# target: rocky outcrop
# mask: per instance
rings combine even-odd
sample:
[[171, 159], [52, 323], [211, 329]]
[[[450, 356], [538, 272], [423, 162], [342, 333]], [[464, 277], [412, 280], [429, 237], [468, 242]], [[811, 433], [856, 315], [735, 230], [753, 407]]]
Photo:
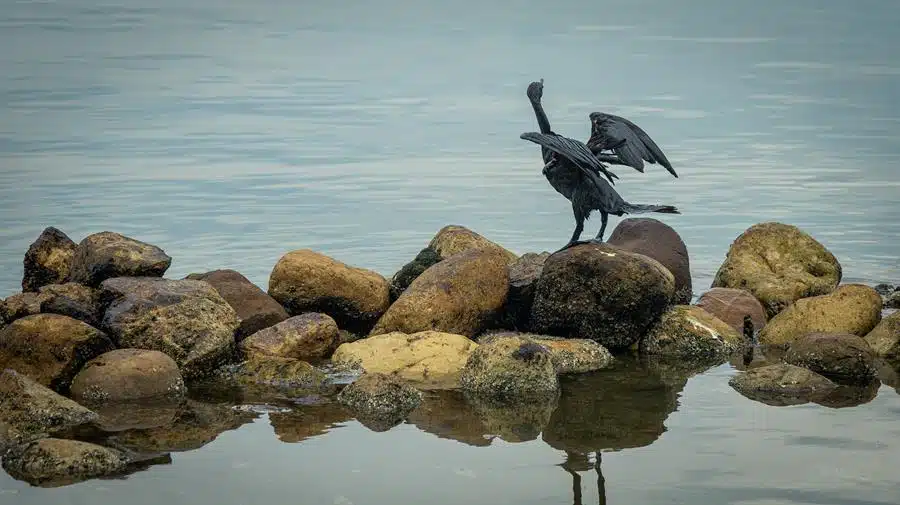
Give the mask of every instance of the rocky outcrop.
[[14, 478], [36, 485], [48, 487], [69, 484], [94, 478], [116, 474], [125, 470], [129, 462], [128, 458], [121, 452], [102, 446], [86, 442], [54, 438], [45, 438], [14, 447], [3, 457], [2, 466]]
[[806, 368], [784, 363], [766, 365], [736, 374], [728, 381], [731, 387], [748, 398], [770, 405], [783, 406], [801, 404], [811, 401], [820, 401], [834, 391], [837, 385], [827, 378]]
[[769, 318], [773, 317], [798, 299], [828, 294], [834, 290], [842, 278], [842, 269], [840, 263], [828, 249], [809, 235], [795, 226], [774, 222], [755, 224], [741, 234], [731, 245], [725, 259], [716, 274], [712, 287], [722, 287], [748, 289], [765, 307]]
[[364, 424], [375, 431], [384, 431], [400, 422], [422, 402], [422, 393], [412, 386], [393, 376], [377, 373], [364, 373], [355, 381], [344, 388], [337, 397], [338, 401], [347, 408]]
[[697, 306], [685, 305], [677, 305], [670, 308], [662, 315], [659, 321], [640, 342], [640, 351], [645, 354], [666, 356], [698, 361], [713, 360], [726, 360], [728, 356], [744, 347], [749, 342], [745, 342], [743, 335], [729, 325]]
[[67, 282], [70, 276], [76, 245], [66, 234], [54, 227], [47, 227], [29, 247], [23, 260], [24, 273], [22, 283], [22, 292], [37, 292], [40, 287], [50, 284], [59, 284]]
[[743, 333], [745, 316], [749, 316], [753, 324], [754, 333], [760, 331], [765, 325], [767, 321], [766, 311], [760, 302], [748, 291], [744, 289], [724, 288], [712, 288], [699, 297], [696, 305], [712, 315], [728, 324], [737, 331]]
[[181, 373], [175, 361], [166, 354], [158, 351], [138, 349], [117, 349], [98, 356], [87, 362], [71, 383], [71, 396], [77, 401], [88, 404], [142, 400], [158, 400], [166, 398], [179, 398], [185, 395], [186, 389]]
[[864, 337], [881, 319], [882, 299], [873, 288], [860, 284], [847, 284], [839, 287], [830, 294], [800, 299], [770, 320], [758, 335], [759, 342], [765, 345], [785, 347], [796, 339], [811, 332], [848, 333]]
[[499, 317], [506, 301], [509, 284], [507, 265], [508, 257], [494, 248], [482, 249], [469, 249], [452, 256], [429, 268], [418, 277], [390, 307], [378, 321], [369, 335], [376, 335], [398, 331], [409, 334], [430, 330], [452, 333], [472, 337], [496, 321]]
[[551, 361], [557, 374], [573, 374], [584, 373], [608, 368], [614, 361], [612, 354], [603, 346], [592, 340], [567, 338], [509, 331], [500, 331], [482, 335], [477, 340], [479, 344], [489, 343], [499, 338], [514, 336], [530, 340], [544, 347], [550, 354]]
[[876, 355], [884, 359], [893, 365], [900, 366], [900, 312], [894, 312], [881, 320], [864, 338]]
[[583, 338], [593, 340], [612, 350], [627, 348], [638, 341], [660, 317], [670, 302], [674, 292], [674, 279], [670, 271], [654, 259], [605, 244], [582, 244], [551, 255], [546, 261], [536, 287], [530, 325], [532, 332], [572, 338]]
[[240, 325], [235, 335], [238, 342], [250, 335], [288, 319], [289, 315], [282, 305], [240, 273], [226, 268], [209, 272], [189, 274], [185, 279], [198, 280], [208, 282], [236, 312], [241, 321]]
[[523, 331], [527, 331], [529, 327], [530, 316], [534, 298], [536, 284], [542, 272], [544, 263], [551, 253], [544, 252], [540, 253], [527, 253], [518, 258], [509, 268], [509, 288], [501, 327]]
[[460, 377], [460, 384], [463, 391], [473, 396], [486, 398], [503, 403], [509, 402], [516, 403], [520, 402], [539, 401], [558, 396], [560, 389], [558, 377], [549, 351], [543, 346], [530, 339], [517, 336], [502, 336], [493, 339], [473, 350], [469, 357]]
[[327, 314], [335, 320], [340, 328], [357, 333], [367, 333], [375, 322], [387, 309], [390, 303], [388, 281], [377, 272], [348, 265], [322, 254], [306, 249], [290, 251], [279, 259], [270, 275], [267, 293], [284, 306], [290, 315], [298, 315], [308, 312], [319, 312]]
[[793, 341], [783, 358], [786, 363], [807, 368], [839, 384], [867, 384], [876, 377], [875, 354], [863, 338], [856, 335], [836, 333], [810, 333]]
[[105, 280], [116, 277], [162, 277], [169, 267], [172, 260], [163, 250], [156, 246], [113, 232], [106, 231], [87, 236], [77, 246], [72, 264], [71, 281], [95, 287]]
[[308, 313], [292, 317], [255, 333], [241, 342], [240, 349], [245, 356], [271, 356], [304, 360], [318, 360], [330, 357], [333, 352], [338, 345], [339, 331], [337, 324], [332, 317], [320, 313]]
[[675, 289], [672, 299], [672, 303], [681, 304], [689, 304], [692, 298], [692, 280], [690, 268], [690, 261], [686, 245], [678, 233], [670, 226], [656, 219], [647, 217], [630, 217], [620, 221], [607, 240], [607, 244], [632, 252], [644, 255], [656, 260], [665, 267], [674, 275]]
[[63, 284], [51, 284], [43, 286], [39, 289], [40, 313], [52, 313], [64, 315], [80, 320], [95, 327], [99, 327], [102, 321], [103, 311], [100, 303], [98, 290], [78, 283], [71, 282]]

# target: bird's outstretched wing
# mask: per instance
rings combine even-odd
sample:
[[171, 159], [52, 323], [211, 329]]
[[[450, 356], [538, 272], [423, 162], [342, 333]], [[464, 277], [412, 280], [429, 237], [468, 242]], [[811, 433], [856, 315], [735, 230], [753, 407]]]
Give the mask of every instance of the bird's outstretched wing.
[[604, 150], [612, 150], [623, 164], [630, 166], [643, 173], [644, 169], [644, 161], [654, 164], [658, 163], [674, 176], [679, 177], [662, 151], [643, 129], [627, 119], [616, 115], [600, 112], [591, 112], [589, 116], [591, 123], [591, 135], [587, 142], [587, 146], [595, 155]]
[[576, 165], [587, 175], [589, 179], [594, 180], [592, 176], [603, 174], [609, 179], [610, 183], [614, 184], [614, 179], [618, 178], [615, 174], [609, 171], [593, 154], [584, 143], [573, 139], [556, 134], [547, 134], [535, 132], [521, 133], [520, 138], [540, 145], [566, 158]]

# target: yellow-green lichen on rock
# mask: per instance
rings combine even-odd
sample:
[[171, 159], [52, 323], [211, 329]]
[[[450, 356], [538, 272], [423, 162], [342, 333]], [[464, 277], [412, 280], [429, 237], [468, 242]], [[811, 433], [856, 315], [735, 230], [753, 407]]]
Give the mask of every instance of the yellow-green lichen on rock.
[[740, 349], [745, 342], [743, 336], [730, 325], [714, 316], [699, 306], [687, 305], [676, 305], [669, 308], [641, 341], [639, 348], [642, 353], [702, 360], [713, 358], [725, 359], [728, 355]]
[[883, 358], [893, 365], [900, 365], [900, 311], [891, 314], [881, 320], [864, 338], [876, 355]]

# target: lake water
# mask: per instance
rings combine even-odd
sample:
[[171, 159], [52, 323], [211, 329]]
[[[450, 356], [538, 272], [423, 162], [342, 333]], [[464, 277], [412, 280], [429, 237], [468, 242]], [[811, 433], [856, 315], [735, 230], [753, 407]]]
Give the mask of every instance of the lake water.
[[[288, 250], [307, 247], [389, 276], [419, 251], [442, 225], [461, 223], [519, 253], [556, 249], [568, 239], [573, 226], [570, 205], [543, 180], [539, 148], [517, 137], [538, 127], [523, 91], [530, 81], [545, 78], [544, 103], [555, 131], [585, 140], [589, 134], [588, 113], [597, 109], [627, 116], [646, 129], [676, 166], [678, 180], [656, 165], [641, 173], [619, 166], [617, 189], [631, 202], [676, 204], [683, 215], [655, 215], [677, 229], [690, 250], [695, 292], [706, 290], [731, 241], [751, 224], [772, 219], [798, 225], [829, 247], [843, 264], [845, 281], [900, 283], [900, 71], [897, 3], [873, 0], [725, 3], [708, 0], [624, 0], [552, 2], [319, 2], [174, 2], [6, 1], [0, 14], [0, 102], [0, 235], [0, 296], [20, 290], [23, 253], [46, 225], [57, 226], [78, 242], [87, 234], [110, 229], [161, 246], [174, 258], [168, 277], [220, 268], [235, 268], [265, 289], [272, 266]], [[94, 481], [52, 490], [36, 489], [0, 474], [0, 497], [16, 504], [159, 502], [233, 503], [282, 502], [341, 504], [449, 503], [573, 503], [573, 477], [560, 466], [566, 454], [542, 439], [477, 443], [491, 428], [464, 443], [406, 424], [380, 434], [340, 415], [315, 437], [280, 437], [276, 414], [263, 414], [194, 451], [174, 453], [172, 464], [155, 466], [122, 480]], [[745, 399], [726, 385], [733, 368], [727, 364], [690, 379], [659, 419], [666, 431], [601, 458], [605, 489], [599, 493], [595, 470], [580, 470], [583, 503], [637, 504], [690, 503], [884, 505], [900, 502], [900, 395], [886, 385], [865, 405], [836, 409], [811, 404], [776, 408]], [[614, 443], [600, 443], [596, 449], [621, 449]], [[584, 232], [596, 234], [598, 218]]]

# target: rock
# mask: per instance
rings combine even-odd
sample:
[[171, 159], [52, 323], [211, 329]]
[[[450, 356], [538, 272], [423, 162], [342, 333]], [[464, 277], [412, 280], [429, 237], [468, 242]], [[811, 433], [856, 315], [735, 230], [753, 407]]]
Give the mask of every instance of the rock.
[[755, 332], [760, 331], [765, 325], [767, 321], [766, 311], [760, 302], [748, 291], [744, 289], [724, 288], [713, 288], [700, 296], [696, 304], [707, 312], [728, 324], [737, 331], [742, 333], [744, 329], [744, 316], [750, 316]]
[[871, 287], [860, 284], [847, 284], [839, 287], [830, 294], [800, 299], [770, 320], [758, 335], [759, 342], [764, 345], [775, 346], [787, 346], [795, 339], [812, 332], [847, 333], [864, 336], [874, 328], [881, 318], [882, 302], [881, 298]]
[[271, 356], [297, 359], [302, 360], [316, 360], [330, 357], [337, 346], [340, 337], [338, 326], [334, 319], [327, 315], [313, 312], [292, 317], [255, 333], [242, 341], [239, 347], [245, 356]]
[[723, 287], [747, 289], [763, 304], [770, 319], [798, 299], [831, 293], [842, 279], [842, 266], [829, 250], [806, 233], [794, 226], [775, 222], [768, 222], [752, 226], [744, 232], [731, 244], [725, 260], [717, 272], [711, 287]]
[[98, 403], [183, 397], [186, 392], [186, 388], [177, 365], [173, 359], [164, 353], [152, 350], [134, 349], [116, 349], [96, 357], [89, 361], [72, 381], [71, 392], [73, 399], [80, 402]]
[[332, 363], [341, 368], [347, 369], [360, 368], [365, 372], [395, 375], [418, 386], [431, 389], [458, 387], [460, 374], [470, 354], [479, 345], [465, 336], [428, 330], [411, 334], [392, 332], [374, 336], [339, 346], [331, 358]]
[[900, 365], [900, 312], [894, 312], [881, 320], [864, 338], [875, 354], [890, 363]]
[[728, 381], [731, 387], [748, 398], [770, 405], [781, 406], [801, 404], [814, 400], [822, 400], [838, 386], [827, 378], [806, 368], [784, 363], [761, 366], [735, 375]]
[[663, 313], [673, 296], [674, 279], [670, 271], [658, 262], [648, 257], [605, 244], [582, 244], [551, 255], [545, 262], [542, 274], [537, 283], [531, 317], [531, 331], [542, 334], [594, 340], [610, 350], [624, 349], [638, 341]]
[[556, 371], [549, 351], [543, 346], [530, 339], [517, 336], [497, 337], [489, 342], [474, 349], [470, 355], [460, 377], [460, 384], [463, 391], [477, 397], [485, 397], [504, 402], [520, 402], [537, 401], [558, 396], [560, 388]]
[[527, 253], [523, 255], [509, 267], [509, 287], [502, 325], [505, 328], [527, 331], [534, 298], [536, 284], [542, 272], [545, 261], [550, 255], [549, 251], [540, 253]]
[[0, 434], [0, 455], [4, 445], [12, 443], [24, 443], [35, 439], [53, 435], [67, 429], [98, 421], [97, 414], [72, 400], [60, 395], [30, 378], [11, 369], [0, 370], [0, 425], [7, 425], [8, 432], [5, 438]]
[[375, 271], [350, 266], [322, 254], [306, 249], [290, 251], [279, 259], [270, 275], [268, 293], [284, 307], [291, 316], [309, 312], [319, 312], [327, 314], [335, 320], [340, 328], [359, 333], [367, 333], [375, 322], [387, 309], [390, 303], [388, 281]]
[[412, 386], [393, 376], [379, 373], [364, 373], [355, 381], [344, 388], [337, 397], [338, 401], [354, 413], [360, 421], [376, 431], [386, 430], [400, 422], [422, 402], [422, 393]]
[[11, 295], [0, 302], [0, 320], [10, 323], [20, 318], [40, 313], [40, 307], [42, 299], [38, 293], [30, 292], [24, 292]]
[[18, 319], [0, 331], [0, 369], [11, 368], [62, 394], [66, 394], [72, 380], [87, 361], [114, 348], [113, 344], [105, 333], [83, 322], [70, 317], [56, 314], [35, 314]]
[[890, 295], [894, 290], [894, 286], [885, 283], [881, 283], [874, 286], [875, 291], [881, 296], [886, 297]]
[[573, 339], [544, 335], [506, 331], [502, 331], [482, 335], [476, 340], [482, 345], [503, 337], [516, 336], [530, 340], [544, 347], [550, 354], [551, 361], [557, 374], [574, 374], [590, 372], [607, 368], [613, 363], [614, 359], [611, 353], [601, 345], [594, 341], [585, 339]]
[[23, 261], [24, 271], [22, 286], [23, 292], [37, 292], [40, 287], [49, 284], [59, 284], [67, 282], [71, 274], [71, 268], [75, 252], [76, 244], [66, 234], [54, 227], [47, 227], [29, 247]]
[[495, 248], [465, 250], [444, 260], [423, 272], [388, 309], [371, 330], [370, 336], [398, 331], [409, 334], [430, 330], [458, 334], [471, 337], [497, 320], [504, 306], [509, 286], [506, 255]]
[[58, 485], [69, 484], [94, 478], [116, 474], [126, 470], [129, 460], [122, 452], [87, 442], [54, 438], [45, 438], [14, 447], [4, 456], [2, 466], [14, 478], [25, 481], [33, 485], [44, 485], [48, 484]]
[[890, 294], [884, 301], [884, 308], [895, 309], [900, 309], [900, 289]]
[[102, 297], [111, 300], [102, 324], [119, 347], [161, 351], [173, 358], [180, 368], [183, 378], [187, 381], [207, 375], [231, 358], [235, 347], [234, 334], [240, 323], [235, 312], [209, 283], [193, 280], [173, 280], [149, 277], [137, 278], [121, 277], [106, 280], [101, 285]]
[[607, 240], [607, 244], [632, 252], [644, 255], [656, 260], [665, 267], [673, 274], [675, 285], [675, 290], [671, 303], [684, 304], [689, 304], [692, 298], [692, 281], [688, 251], [686, 246], [679, 234], [670, 226], [656, 219], [647, 217], [630, 217], [620, 221]]
[[390, 288], [392, 301], [397, 299], [402, 293], [420, 274], [433, 265], [458, 253], [473, 249], [489, 249], [494, 250], [506, 257], [507, 264], [512, 264], [518, 258], [515, 254], [475, 232], [465, 227], [457, 225], [448, 225], [439, 230], [426, 247], [420, 251], [415, 259], [401, 268], [391, 279]]
[[667, 310], [661, 317], [659, 321], [640, 342], [640, 352], [651, 355], [662, 355], [700, 361], [715, 359], [725, 360], [730, 355], [742, 349], [745, 343], [743, 335], [729, 325], [697, 306], [687, 305], [676, 305]]
[[223, 297], [236, 312], [241, 321], [235, 336], [238, 342], [250, 335], [288, 319], [289, 315], [285, 309], [278, 302], [240, 273], [233, 270], [226, 269], [188, 275], [186, 279], [206, 281]]
[[869, 383], [875, 378], [877, 370], [875, 364], [875, 354], [863, 338], [852, 334], [830, 333], [810, 333], [799, 338], [792, 343], [784, 357], [784, 362], [812, 370], [838, 384], [852, 385]]
[[52, 313], [64, 315], [77, 319], [96, 327], [100, 326], [102, 319], [103, 311], [99, 302], [99, 294], [97, 290], [77, 283], [70, 282], [63, 284], [51, 284], [43, 286], [39, 289], [39, 307], [41, 313]]
[[92, 287], [98, 287], [104, 280], [117, 277], [162, 277], [169, 267], [173, 259], [158, 247], [117, 233], [105, 231], [87, 236], [78, 245], [73, 259], [71, 280]]
[[300, 390], [316, 390], [324, 384], [327, 378], [325, 373], [308, 363], [298, 359], [283, 357], [260, 355], [255, 355], [249, 359], [233, 366], [226, 367], [223, 372], [230, 379], [244, 386], [265, 386], [295, 391]]

